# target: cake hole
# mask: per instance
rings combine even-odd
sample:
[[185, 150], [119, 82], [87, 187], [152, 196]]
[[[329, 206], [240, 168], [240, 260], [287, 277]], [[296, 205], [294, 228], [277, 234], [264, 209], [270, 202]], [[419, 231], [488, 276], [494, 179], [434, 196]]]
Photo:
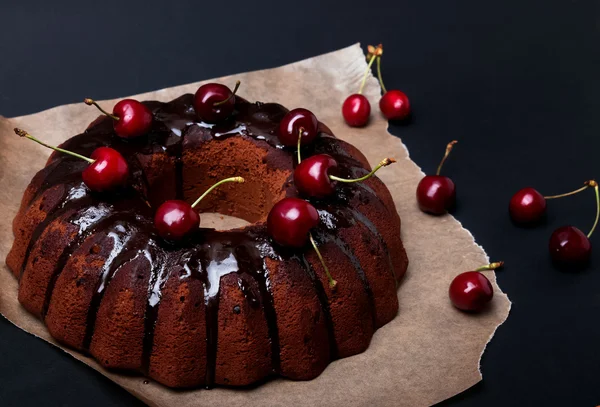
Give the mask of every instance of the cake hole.
[[180, 298], [180, 302], [182, 302], [182, 304], [185, 300], [185, 296], [181, 296]]
[[97, 254], [99, 253], [101, 249], [99, 245], [98, 244], [94, 244], [90, 249], [89, 253], [92, 254]]
[[237, 305], [233, 307], [233, 311], [235, 314], [239, 314], [241, 313], [241, 309], [239, 305]]
[[[233, 137], [225, 139], [214, 139], [184, 150], [182, 158], [182, 185], [183, 199], [190, 203], [194, 201], [219, 180], [236, 176], [244, 176], [245, 183], [228, 183], [220, 186], [204, 198], [197, 208], [201, 213], [202, 227], [211, 227], [221, 230], [243, 227], [251, 223], [265, 221], [269, 211], [274, 204], [285, 196], [285, 191], [280, 188], [291, 176], [291, 165], [287, 160], [277, 163], [280, 158], [276, 152], [268, 151], [253, 141], [242, 137]], [[160, 164], [146, 170], [150, 180], [148, 199], [152, 206], [158, 206], [167, 199], [176, 199], [177, 172], [171, 162], [165, 160], [164, 165]], [[215, 224], [207, 223], [207, 213], [218, 213], [246, 221], [246, 223], [236, 222], [232, 224], [225, 221]], [[267, 154], [276, 154], [272, 162], [267, 158]]]

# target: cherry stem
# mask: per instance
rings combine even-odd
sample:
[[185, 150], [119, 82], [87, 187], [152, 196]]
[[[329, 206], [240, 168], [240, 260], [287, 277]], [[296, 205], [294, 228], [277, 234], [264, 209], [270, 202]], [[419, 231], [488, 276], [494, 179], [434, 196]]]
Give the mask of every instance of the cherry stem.
[[324, 269], [328, 279], [330, 288], [334, 288], [337, 284], [336, 280], [333, 279], [325, 262], [321, 254], [311, 233], [309, 233], [309, 238], [314, 249]]
[[230, 99], [234, 97], [241, 83], [239, 80], [235, 82], [236, 83], [231, 95], [227, 98], [224, 100], [217, 102], [213, 103], [213, 106], [218, 106], [227, 103]]
[[302, 163], [301, 162], [301, 145], [302, 133], [304, 132], [304, 128], [300, 128], [299, 133], [299, 135], [297, 145], [297, 154], [298, 164]]
[[94, 106], [99, 110], [105, 115], [117, 121], [121, 119], [117, 116], [113, 114], [111, 114], [106, 111], [101, 107], [100, 107], [98, 103], [92, 99], [88, 98], [86, 98], [83, 102], [89, 106]]
[[598, 183], [594, 180], [588, 181], [588, 185], [593, 187], [595, 192], [596, 200], [596, 206], [597, 208], [595, 221], [590, 231], [586, 237], [590, 238], [598, 224], [600, 217], [600, 196]]
[[191, 206], [193, 208], [198, 205], [200, 201], [204, 198], [213, 190], [222, 184], [230, 182], [243, 183], [245, 182], [244, 178], [238, 176], [236, 177], [232, 177], [224, 179], [218, 182], [212, 186], [201, 195]]
[[333, 175], [329, 175], [329, 178], [336, 181], [348, 183], [359, 182], [363, 181], [371, 177], [381, 168], [389, 165], [396, 162], [396, 160], [392, 158], [385, 158], [371, 171], [367, 174], [362, 177], [354, 179], [346, 179], [338, 177]]
[[367, 69], [366, 69], [359, 89], [358, 94], [362, 94], [363, 89], [366, 83], [366, 80], [368, 76], [368, 74], [371, 69], [372, 65], [376, 58], [377, 57], [376, 54], [373, 54], [369, 61], [369, 63]]
[[24, 137], [34, 141], [43, 146], [51, 149], [55, 151], [67, 154], [84, 160], [91, 164], [96, 161], [92, 159], [65, 149], [49, 145], [39, 140], [32, 136], [24, 130], [18, 128], [14, 128], [14, 132], [21, 137]]
[[387, 92], [386, 88], [383, 81], [381, 71], [381, 56], [378, 56], [377, 59], [377, 73], [379, 82], [384, 94]]
[[548, 200], [553, 199], [555, 199], [569, 196], [574, 195], [585, 190], [591, 186], [594, 186], [591, 184], [596, 182], [594, 180], [590, 180], [585, 182], [583, 187], [579, 188], [576, 190], [566, 193], [557, 195], [549, 196], [544, 196], [544, 198]]
[[440, 175], [440, 174], [442, 167], [453, 148], [454, 145], [458, 143], [456, 140], [454, 140], [447, 144], [447, 145], [445, 153], [437, 169], [436, 174], [436, 175]]
[[479, 271], [494, 270], [501, 268], [504, 264], [504, 261], [499, 261], [501, 262], [495, 262], [475, 269], [475, 271]]

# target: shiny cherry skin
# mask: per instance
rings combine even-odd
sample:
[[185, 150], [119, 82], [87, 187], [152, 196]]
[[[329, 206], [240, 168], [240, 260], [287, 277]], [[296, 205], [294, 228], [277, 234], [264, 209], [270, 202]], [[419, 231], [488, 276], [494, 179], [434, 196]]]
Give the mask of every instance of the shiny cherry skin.
[[160, 236], [165, 239], [174, 241], [183, 239], [199, 228], [200, 222], [200, 216], [191, 205], [184, 201], [178, 200], [170, 200], [163, 203], [156, 212], [154, 220], [154, 225]]
[[151, 127], [153, 118], [152, 113], [148, 107], [136, 100], [132, 99], [125, 99], [118, 102], [113, 109], [113, 115], [120, 119], [114, 121], [114, 128], [117, 135], [123, 138], [134, 138], [148, 133]]
[[482, 273], [475, 271], [468, 271], [460, 274], [454, 278], [449, 288], [449, 296], [451, 301], [455, 307], [461, 310], [475, 312], [480, 311], [493, 299], [493, 288], [489, 280]]
[[546, 200], [543, 195], [533, 188], [528, 187], [520, 190], [514, 194], [509, 203], [509, 213], [511, 218], [515, 223], [522, 224], [532, 224], [541, 220], [546, 212]]
[[408, 97], [402, 91], [396, 90], [388, 90], [382, 97], [379, 102], [380, 109], [384, 116], [389, 120], [403, 120], [409, 117], [411, 111]]
[[311, 204], [304, 200], [296, 198], [284, 198], [275, 204], [268, 215], [267, 222], [267, 229], [269, 234], [275, 242], [282, 246], [299, 248], [306, 244], [310, 230], [318, 224], [319, 220], [319, 216], [317, 211]]
[[292, 147], [297, 146], [301, 128], [302, 130], [302, 134], [301, 145], [306, 145], [312, 143], [318, 135], [318, 120], [312, 112], [303, 108], [297, 108], [288, 112], [283, 118], [280, 123], [278, 135], [279, 140], [283, 145]]
[[335, 190], [335, 181], [331, 180], [329, 176], [333, 174], [338, 165], [334, 158], [326, 154], [318, 154], [304, 159], [296, 168], [294, 172], [294, 183], [298, 191], [303, 195], [308, 197], [323, 198], [332, 194]]
[[91, 158], [96, 161], [88, 166], [82, 173], [82, 178], [84, 182], [92, 191], [101, 192], [107, 191], [126, 184], [128, 179], [129, 173], [128, 164], [120, 153], [113, 149], [108, 147], [99, 147], [91, 153]]
[[[236, 97], [230, 89], [224, 85], [216, 83], [209, 83], [199, 87], [194, 96], [194, 109], [199, 119], [207, 123], [216, 123], [224, 120], [232, 114], [235, 106]], [[226, 102], [215, 105], [215, 103], [226, 101]]]
[[416, 192], [417, 201], [421, 210], [430, 214], [441, 215], [445, 213], [449, 210], [454, 207], [456, 198], [456, 190], [454, 182], [449, 177], [438, 175], [427, 175], [419, 183]]
[[551, 257], [555, 264], [562, 268], [568, 268], [576, 270], [586, 266], [590, 259], [591, 255], [591, 243], [588, 237], [578, 228], [571, 226], [564, 226], [555, 230], [552, 234], [549, 243], [549, 249]]
[[346, 98], [342, 106], [342, 114], [347, 124], [353, 127], [360, 127], [364, 126], [368, 123], [371, 111], [370, 103], [364, 95], [360, 94], [352, 94]]

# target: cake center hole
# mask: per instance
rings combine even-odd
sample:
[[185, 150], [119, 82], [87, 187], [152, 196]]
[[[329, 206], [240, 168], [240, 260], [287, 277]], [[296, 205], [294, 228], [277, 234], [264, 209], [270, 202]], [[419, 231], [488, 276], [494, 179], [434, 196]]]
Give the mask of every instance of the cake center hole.
[[[183, 192], [185, 200], [190, 203], [217, 182], [225, 178], [240, 176], [245, 179], [245, 183], [227, 183], [221, 185], [204, 198], [196, 208], [202, 215], [200, 219], [204, 220], [204, 214], [210, 212], [225, 215], [252, 223], [265, 221], [270, 210], [274, 204], [285, 196], [285, 186], [291, 176], [291, 171], [278, 169], [269, 166], [268, 151], [253, 141], [242, 137], [231, 137], [224, 139], [215, 139], [202, 143], [198, 148], [184, 150], [183, 158]], [[227, 220], [223, 225], [230, 224]], [[218, 216], [217, 221], [223, 221]], [[221, 224], [218, 229], [224, 228]]]

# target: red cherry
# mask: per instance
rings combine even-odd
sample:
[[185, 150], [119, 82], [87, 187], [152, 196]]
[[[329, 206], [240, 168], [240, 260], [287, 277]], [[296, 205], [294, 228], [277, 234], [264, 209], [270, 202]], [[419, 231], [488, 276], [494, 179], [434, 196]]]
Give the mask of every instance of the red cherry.
[[160, 205], [155, 215], [154, 224], [160, 236], [169, 240], [179, 240], [189, 235], [190, 233], [199, 228], [200, 222], [200, 216], [190, 204], [180, 200], [169, 200]]
[[222, 180], [213, 185], [206, 191], [191, 205], [184, 201], [178, 200], [169, 200], [160, 205], [155, 215], [154, 222], [155, 227], [159, 235], [165, 239], [174, 241], [183, 239], [199, 228], [200, 222], [200, 216], [194, 208], [199, 204], [201, 200], [213, 190], [222, 184], [229, 182], [244, 183], [243, 177], [230, 177]]
[[127, 163], [121, 154], [117, 151], [108, 147], [100, 147], [94, 150], [90, 158], [62, 148], [49, 145], [37, 139], [22, 129], [15, 128], [14, 132], [21, 137], [27, 138], [55, 151], [73, 156], [86, 161], [90, 164], [82, 173], [82, 178], [85, 184], [92, 190], [98, 192], [103, 192], [126, 184], [129, 175], [129, 171]]
[[562, 268], [567, 268], [572, 270], [576, 270], [584, 267], [589, 262], [591, 255], [591, 244], [590, 239], [600, 219], [600, 195], [598, 183], [594, 180], [590, 180], [585, 183], [584, 187], [570, 193], [559, 196], [571, 195], [593, 186], [596, 200], [596, 215], [594, 223], [589, 233], [586, 235], [578, 228], [571, 226], [564, 226], [555, 230], [551, 236], [549, 243], [549, 248], [551, 257], [555, 264]]
[[330, 172], [335, 170], [338, 165], [334, 158], [326, 154], [318, 154], [305, 159], [297, 166], [294, 172], [294, 183], [299, 192], [306, 196], [321, 198], [329, 195], [333, 193], [335, 189], [335, 182], [330, 177]]
[[[297, 146], [300, 138], [302, 146], [312, 143], [318, 135], [318, 121], [315, 115], [309, 110], [302, 108], [297, 108], [288, 112], [283, 118], [280, 123], [278, 137], [281, 143], [286, 146]], [[302, 133], [300, 137], [300, 132]]]
[[227, 86], [216, 83], [210, 83], [200, 86], [196, 92], [194, 98], [194, 108], [197, 115], [202, 121], [209, 123], [216, 123], [225, 119], [233, 113], [236, 99], [235, 94], [241, 82], [237, 81], [233, 92]]
[[455, 277], [449, 288], [449, 297], [454, 306], [463, 311], [480, 311], [493, 299], [493, 288], [489, 280], [481, 273], [477, 271], [471, 271], [462, 273]]
[[296, 198], [284, 198], [275, 204], [269, 213], [267, 220], [267, 228], [270, 235], [278, 244], [288, 247], [303, 247], [308, 240], [310, 230], [318, 224], [319, 220], [319, 216], [317, 211], [311, 204], [304, 200]]
[[317, 211], [311, 204], [304, 200], [296, 198], [284, 198], [275, 204], [269, 213], [267, 220], [267, 231], [274, 241], [280, 245], [287, 247], [300, 248], [304, 246], [309, 239], [322, 265], [329, 282], [329, 287], [334, 288], [337, 283], [332, 277], [326, 264], [310, 231], [313, 228], [318, 225], [319, 219], [319, 215]]
[[454, 207], [456, 198], [456, 190], [455, 185], [451, 179], [445, 176], [435, 175], [428, 175], [421, 180], [418, 185], [416, 194], [418, 203], [421, 211], [437, 215], [443, 214]]
[[555, 230], [552, 234], [549, 243], [550, 254], [553, 261], [560, 267], [569, 267], [575, 269], [585, 266], [589, 262], [591, 255], [591, 244], [589, 238], [578, 228], [571, 226], [564, 226]]
[[383, 52], [383, 49], [381, 43], [376, 47], [369, 45], [367, 59], [369, 62], [367, 67], [364, 73], [362, 81], [358, 92], [347, 97], [343, 103], [342, 108], [342, 114], [347, 124], [353, 127], [361, 127], [366, 125], [369, 120], [371, 109], [370, 103], [366, 97], [362, 94], [368, 75], [371, 70], [372, 65], [376, 58], [380, 58]]
[[539, 221], [546, 214], [546, 200], [543, 195], [533, 188], [528, 187], [520, 190], [511, 198], [509, 205], [509, 214], [513, 221], [520, 224], [531, 224]]
[[129, 175], [129, 171], [127, 163], [121, 154], [117, 151], [108, 147], [99, 147], [92, 152], [91, 157], [94, 161], [82, 172], [82, 178], [84, 182], [91, 190], [101, 192], [113, 189], [119, 186], [125, 185]]
[[364, 126], [368, 123], [371, 111], [370, 101], [362, 94], [354, 94], [347, 97], [342, 106], [342, 114], [347, 124], [353, 127], [360, 127]]
[[364, 181], [372, 176], [381, 168], [395, 162], [393, 158], [387, 158], [383, 160], [371, 171], [362, 177], [354, 179], [349, 179], [341, 178], [333, 174], [338, 166], [337, 162], [330, 156], [326, 154], [320, 154], [310, 157], [302, 161], [299, 155], [300, 164], [296, 168], [294, 172], [294, 182], [296, 187], [301, 194], [308, 197], [323, 198], [333, 193], [335, 189], [335, 182], [351, 183]]
[[369, 46], [368, 48], [369, 52], [368, 57], [377, 57], [377, 74], [380, 85], [384, 93], [379, 102], [379, 106], [382, 113], [388, 120], [402, 120], [407, 118], [411, 113], [409, 99], [404, 92], [397, 90], [393, 90], [387, 91], [382, 78], [381, 69], [381, 56], [383, 52], [382, 46], [380, 43], [378, 47]]
[[583, 187], [573, 191], [559, 195], [547, 196], [543, 196], [536, 190], [532, 188], [524, 188], [517, 192], [511, 199], [509, 206], [509, 213], [514, 222], [521, 224], [532, 224], [539, 221], [546, 213], [546, 200], [560, 198], [576, 194], [595, 184], [595, 180], [591, 180], [585, 182]]
[[94, 100], [88, 98], [83, 101], [88, 105], [93, 105], [106, 115], [114, 120], [113, 126], [117, 135], [123, 138], [133, 138], [149, 133], [153, 119], [152, 113], [149, 108], [137, 100], [131, 99], [125, 99], [120, 101], [114, 106], [112, 115], [103, 110]]
[[390, 90], [385, 92], [379, 103], [380, 109], [384, 116], [389, 120], [405, 120], [410, 114], [410, 106], [408, 98], [404, 93], [398, 90]]
[[441, 169], [450, 152], [457, 141], [452, 141], [447, 145], [445, 154], [437, 169], [436, 175], [427, 175], [420, 181], [417, 187], [416, 194], [417, 201], [421, 210], [430, 214], [440, 215], [445, 213], [455, 205], [456, 197], [456, 190], [455, 185], [451, 179], [445, 176], [440, 176]]

